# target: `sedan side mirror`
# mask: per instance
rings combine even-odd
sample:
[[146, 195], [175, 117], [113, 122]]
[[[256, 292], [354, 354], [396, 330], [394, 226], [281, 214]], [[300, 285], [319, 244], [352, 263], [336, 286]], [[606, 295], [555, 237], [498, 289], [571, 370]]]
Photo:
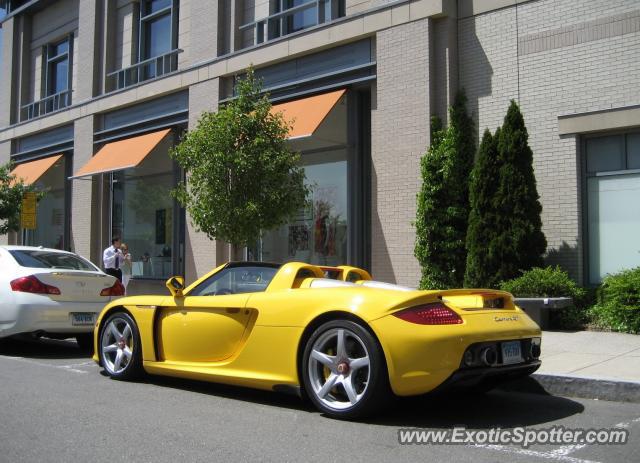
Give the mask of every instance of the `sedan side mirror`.
[[183, 289], [185, 288], [184, 283], [184, 278], [179, 276], [174, 276], [167, 280], [166, 285], [170, 292], [173, 297], [183, 297]]

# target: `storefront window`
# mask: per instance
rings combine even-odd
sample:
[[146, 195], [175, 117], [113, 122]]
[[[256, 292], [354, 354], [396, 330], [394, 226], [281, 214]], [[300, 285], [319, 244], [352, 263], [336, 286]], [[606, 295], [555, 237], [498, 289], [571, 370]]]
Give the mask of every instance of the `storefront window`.
[[640, 266], [640, 252], [636, 252], [638, 237], [640, 233], [640, 204], [637, 199], [640, 195], [640, 174], [637, 169], [640, 168], [640, 133], [628, 133], [601, 137], [587, 138], [586, 142], [587, 174], [587, 208], [589, 283], [594, 285], [599, 284], [605, 275]]
[[169, 191], [174, 187], [174, 177], [172, 163], [167, 154], [167, 146], [164, 142], [150, 154], [140, 167], [112, 173], [112, 235], [121, 237], [122, 242], [127, 244], [132, 257], [132, 278], [166, 279], [173, 274], [174, 242], [174, 203]]
[[65, 221], [65, 161], [63, 157], [39, 179], [35, 185], [38, 191], [44, 192], [44, 196], [38, 201], [36, 211], [36, 228], [33, 230], [24, 230], [23, 241], [25, 245], [34, 246], [43, 246], [48, 248], [63, 249], [64, 245]]
[[343, 149], [303, 155], [302, 159], [305, 170], [306, 180], [312, 191], [307, 207], [300, 211], [294, 221], [274, 231], [266, 233], [259, 245], [250, 250], [249, 258], [272, 262], [300, 261], [323, 265], [339, 265], [347, 262], [348, 217], [347, 212], [348, 197], [347, 188], [347, 151]]

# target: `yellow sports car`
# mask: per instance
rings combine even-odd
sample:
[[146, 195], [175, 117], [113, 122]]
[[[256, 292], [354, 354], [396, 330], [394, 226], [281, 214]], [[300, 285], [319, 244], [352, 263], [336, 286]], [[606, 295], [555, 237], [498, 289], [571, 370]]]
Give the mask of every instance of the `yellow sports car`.
[[335, 417], [354, 418], [370, 414], [384, 404], [392, 393], [399, 396], [420, 395], [447, 386], [491, 387], [508, 378], [530, 374], [540, 366], [541, 329], [514, 303], [510, 293], [490, 290], [421, 291], [373, 280], [365, 270], [352, 267], [323, 267], [297, 262], [281, 265], [264, 263], [236, 262], [220, 266], [186, 288], [179, 276], [166, 281], [171, 295], [126, 297], [109, 303], [98, 317], [95, 333], [95, 359], [112, 378], [130, 379], [143, 372], [217, 382], [262, 389], [297, 393], [308, 397], [320, 411]]

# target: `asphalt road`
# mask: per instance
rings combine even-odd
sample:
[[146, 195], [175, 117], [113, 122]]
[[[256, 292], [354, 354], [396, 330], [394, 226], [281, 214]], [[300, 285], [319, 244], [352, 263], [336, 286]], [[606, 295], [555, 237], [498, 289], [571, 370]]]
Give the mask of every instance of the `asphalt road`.
[[[142, 382], [130, 383], [111, 380], [71, 341], [32, 341], [0, 340], [0, 462], [126, 462], [302, 461], [341, 461], [528, 462], [554, 461], [580, 463], [585, 461], [616, 462], [636, 461], [640, 451], [640, 405], [564, 398], [534, 394], [494, 392], [479, 397], [454, 395], [400, 400], [387, 415], [368, 422], [344, 422], [328, 419], [295, 397], [191, 381], [151, 377]], [[561, 424], [568, 428], [606, 428], [616, 426], [630, 430], [630, 441], [625, 445], [534, 446], [527, 449], [508, 445], [398, 445], [398, 428], [448, 429], [459, 424], [477, 430], [523, 426], [534, 430]]]

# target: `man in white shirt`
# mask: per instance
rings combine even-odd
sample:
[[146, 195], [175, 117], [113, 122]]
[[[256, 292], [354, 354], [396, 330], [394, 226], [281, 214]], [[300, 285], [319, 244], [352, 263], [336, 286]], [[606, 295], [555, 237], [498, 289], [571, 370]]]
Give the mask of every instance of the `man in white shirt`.
[[114, 236], [112, 239], [112, 245], [104, 250], [103, 255], [103, 265], [106, 273], [117, 278], [122, 283], [122, 276], [121, 265], [124, 260], [124, 257], [120, 249], [121, 242], [119, 236]]

